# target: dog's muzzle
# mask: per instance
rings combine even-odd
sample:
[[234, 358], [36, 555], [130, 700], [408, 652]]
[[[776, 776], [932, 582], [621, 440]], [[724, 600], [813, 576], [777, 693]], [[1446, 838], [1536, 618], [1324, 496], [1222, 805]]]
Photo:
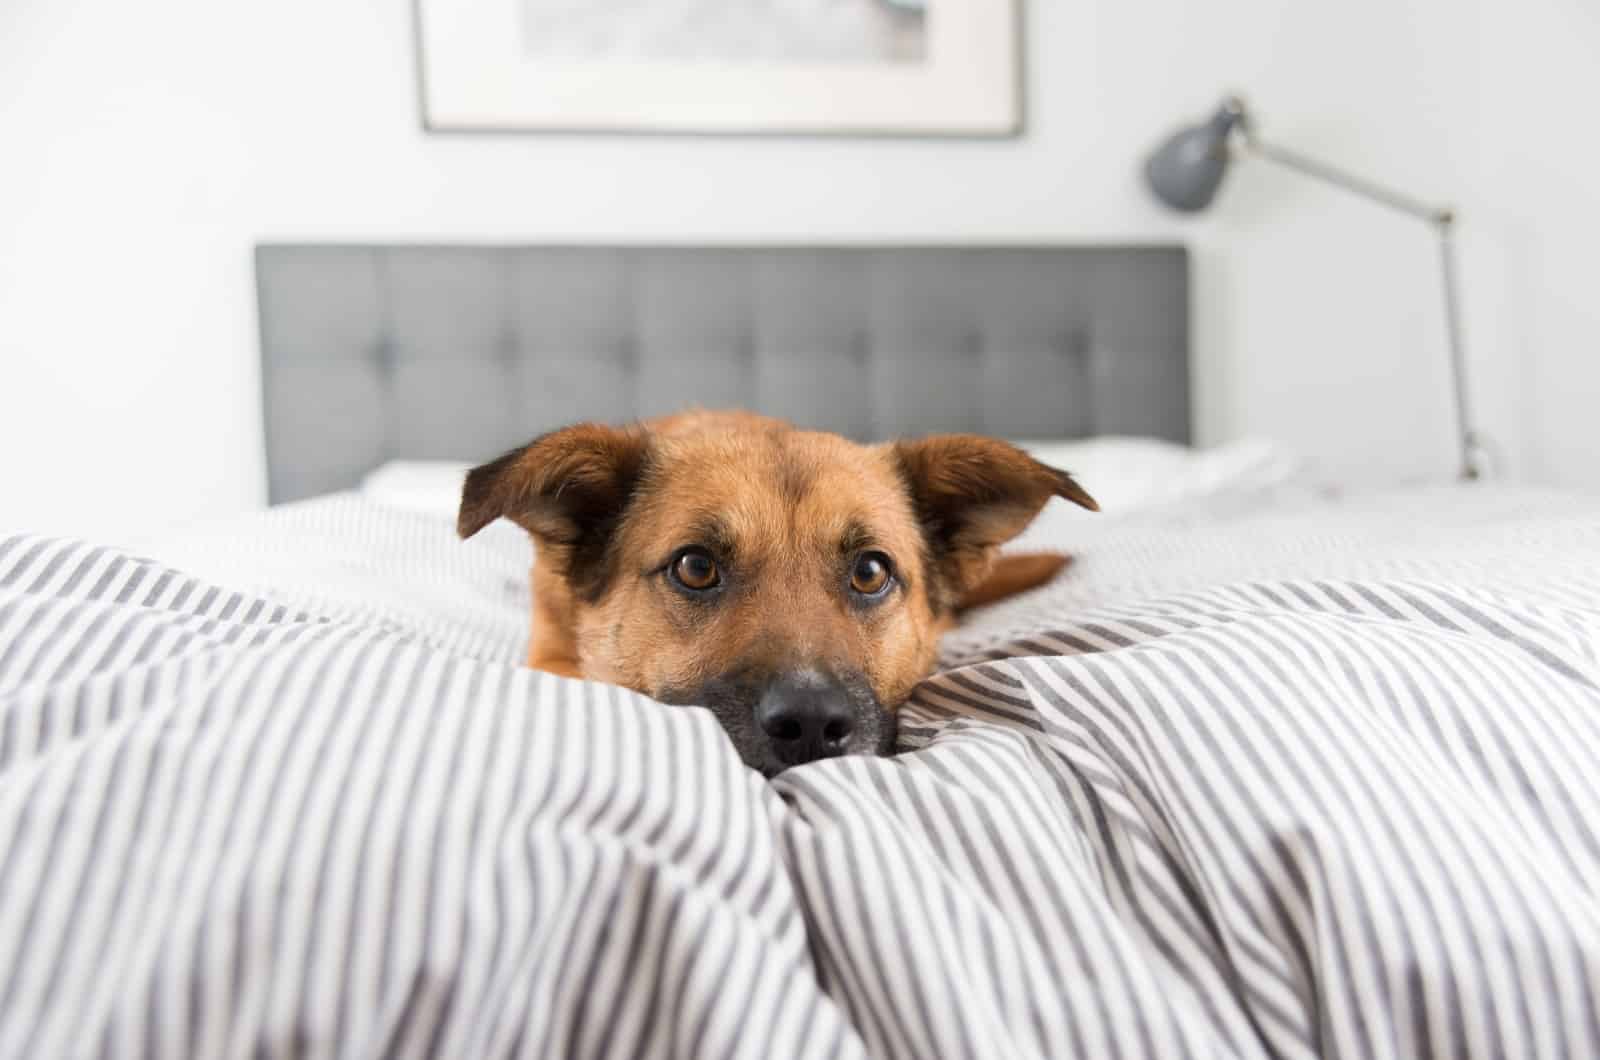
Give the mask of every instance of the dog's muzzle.
[[863, 675], [840, 675], [810, 665], [775, 671], [744, 667], [693, 690], [671, 690], [657, 696], [665, 701], [705, 706], [713, 712], [747, 764], [771, 776], [793, 766], [847, 754], [889, 754], [893, 749], [896, 730], [894, 714], [883, 708]]

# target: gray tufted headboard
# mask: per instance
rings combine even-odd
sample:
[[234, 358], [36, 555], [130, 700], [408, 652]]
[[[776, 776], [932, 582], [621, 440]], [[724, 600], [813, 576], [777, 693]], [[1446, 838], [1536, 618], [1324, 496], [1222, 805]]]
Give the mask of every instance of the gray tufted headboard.
[[1134, 434], [1189, 440], [1187, 255], [1181, 246], [737, 247], [361, 246], [265, 245], [256, 250], [270, 500], [276, 503], [349, 487], [387, 459], [485, 459], [555, 426], [586, 419], [620, 422], [693, 405], [749, 408], [866, 439], [957, 429], [1025, 439]]

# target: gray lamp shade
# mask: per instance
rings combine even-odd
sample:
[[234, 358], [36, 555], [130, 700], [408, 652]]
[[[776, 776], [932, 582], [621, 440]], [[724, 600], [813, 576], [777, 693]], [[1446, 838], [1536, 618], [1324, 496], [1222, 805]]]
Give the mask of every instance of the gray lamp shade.
[[1231, 98], [1205, 123], [1180, 130], [1163, 143], [1146, 161], [1145, 172], [1147, 183], [1157, 198], [1170, 207], [1183, 212], [1195, 212], [1205, 209], [1212, 201], [1223, 180], [1229, 159], [1228, 140], [1234, 128], [1244, 120], [1243, 105]]

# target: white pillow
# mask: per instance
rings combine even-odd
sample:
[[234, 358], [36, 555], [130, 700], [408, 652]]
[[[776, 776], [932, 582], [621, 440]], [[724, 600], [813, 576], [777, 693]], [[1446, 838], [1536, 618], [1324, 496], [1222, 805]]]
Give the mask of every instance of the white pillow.
[[464, 462], [444, 461], [390, 461], [364, 476], [359, 489], [361, 496], [377, 505], [398, 510], [445, 516], [453, 520], [459, 506], [462, 484], [466, 473], [472, 465]]
[[[1299, 479], [1301, 462], [1283, 446], [1262, 440], [1243, 440], [1204, 451], [1149, 438], [1107, 436], [1073, 441], [1025, 440], [1014, 442], [1041, 461], [1069, 472], [1093, 495], [1107, 514], [1121, 514], [1182, 501], [1268, 492]], [[363, 498], [388, 508], [454, 518], [459, 504], [462, 481], [471, 464], [451, 461], [390, 461], [366, 475], [359, 489]]]
[[1120, 514], [1200, 499], [1269, 493], [1300, 480], [1303, 472], [1302, 460], [1281, 444], [1259, 439], [1246, 439], [1203, 450], [1151, 438], [1108, 436], [1070, 441], [1018, 441], [1014, 442], [1042, 462], [1069, 472], [1097, 500], [1105, 514]]

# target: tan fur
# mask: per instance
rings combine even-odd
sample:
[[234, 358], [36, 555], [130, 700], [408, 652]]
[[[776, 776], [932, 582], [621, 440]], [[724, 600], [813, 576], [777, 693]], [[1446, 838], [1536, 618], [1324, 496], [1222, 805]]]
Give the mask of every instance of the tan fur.
[[[871, 446], [742, 412], [693, 412], [656, 419], [625, 431], [585, 424], [554, 433], [473, 472], [464, 489], [460, 530], [467, 537], [497, 516], [509, 517], [533, 533], [538, 547], [533, 573], [533, 630], [527, 663], [536, 669], [611, 682], [658, 696], [696, 687], [739, 667], [815, 665], [865, 675], [879, 701], [892, 710], [931, 668], [939, 639], [960, 608], [988, 603], [1047, 582], [1068, 561], [1062, 556], [996, 556], [999, 544], [1020, 532], [1053, 494], [1094, 506], [1071, 478], [995, 440], [959, 435]], [[702, 544], [712, 528], [725, 539], [727, 591], [713, 605], [684, 596], [661, 573], [679, 548]], [[853, 606], [847, 590], [848, 547], [881, 550], [891, 558], [901, 584], [879, 607]]]
[[1071, 557], [1063, 554], [1028, 553], [1014, 553], [999, 556], [985, 579], [962, 595], [959, 609], [963, 611], [987, 605], [1046, 584], [1071, 562]]
[[564, 577], [548, 557], [540, 553], [531, 569], [532, 601], [532, 630], [529, 643], [528, 667], [570, 677], [583, 677], [580, 655], [576, 640], [577, 608]]

